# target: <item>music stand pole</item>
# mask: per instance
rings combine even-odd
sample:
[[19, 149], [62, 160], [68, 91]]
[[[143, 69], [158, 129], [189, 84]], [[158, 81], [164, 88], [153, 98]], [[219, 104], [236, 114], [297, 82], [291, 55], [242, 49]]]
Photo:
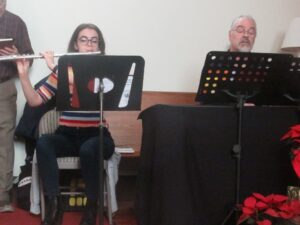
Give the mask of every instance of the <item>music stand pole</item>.
[[[235, 213], [238, 211], [238, 207], [240, 203], [240, 181], [241, 175], [240, 170], [241, 172], [241, 167], [242, 141], [242, 126], [243, 110], [246, 97], [243, 95], [238, 94], [236, 98], [237, 98], [238, 103], [237, 103], [236, 107], [238, 111], [238, 119], [237, 132], [238, 130], [237, 138], [237, 142], [233, 147], [232, 151], [233, 155], [236, 159], [236, 186], [235, 201], [235, 205], [228, 214], [225, 218], [222, 223], [222, 225], [225, 225], [228, 220], [229, 220], [233, 213]], [[237, 217], [236, 220], [237, 222]]]
[[99, 95], [100, 111], [99, 110], [100, 116], [99, 136], [100, 143], [99, 144], [99, 154], [98, 158], [99, 164], [98, 162], [99, 168], [99, 178], [98, 176], [99, 188], [98, 199], [99, 203], [98, 208], [98, 213], [99, 225], [103, 225], [104, 223], [103, 219], [104, 219], [103, 215], [104, 201], [104, 189], [103, 185], [104, 175], [103, 167], [104, 163], [103, 150], [104, 150], [103, 141], [103, 101], [104, 85], [102, 79], [100, 79]]

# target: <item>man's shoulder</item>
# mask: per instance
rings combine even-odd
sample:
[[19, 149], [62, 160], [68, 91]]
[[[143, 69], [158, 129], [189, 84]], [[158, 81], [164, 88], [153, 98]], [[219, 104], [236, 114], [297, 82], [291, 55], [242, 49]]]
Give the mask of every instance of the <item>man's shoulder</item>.
[[6, 10], [5, 14], [4, 15], [7, 19], [8, 20], [12, 20], [17, 21], [23, 23], [24, 23], [24, 22], [21, 17], [11, 12]]

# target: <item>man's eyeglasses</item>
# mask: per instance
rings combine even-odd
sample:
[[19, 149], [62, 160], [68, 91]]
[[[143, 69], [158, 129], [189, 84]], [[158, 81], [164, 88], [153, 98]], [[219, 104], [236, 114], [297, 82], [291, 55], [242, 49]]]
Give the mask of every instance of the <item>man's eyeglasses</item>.
[[253, 28], [249, 28], [247, 31], [245, 27], [241, 26], [238, 26], [234, 29], [232, 29], [238, 33], [243, 33], [243, 34], [247, 33], [249, 35], [255, 35], [256, 33], [256, 29], [252, 27]]
[[84, 36], [82, 37], [81, 37], [78, 39], [79, 43], [83, 44], [84, 45], [89, 45], [89, 44], [93, 46], [97, 46], [99, 42], [99, 39], [96, 37], [90, 38], [90, 39]]

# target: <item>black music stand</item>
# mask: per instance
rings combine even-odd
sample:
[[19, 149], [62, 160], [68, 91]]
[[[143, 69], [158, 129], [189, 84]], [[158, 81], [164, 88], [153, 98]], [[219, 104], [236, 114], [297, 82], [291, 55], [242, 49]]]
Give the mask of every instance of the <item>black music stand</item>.
[[283, 96], [287, 99], [288, 99], [290, 104], [294, 104], [298, 105], [299, 108], [300, 106], [300, 58], [299, 58], [294, 57], [289, 59], [286, 75], [284, 78], [282, 89]]
[[228, 221], [237, 211], [240, 204], [240, 191], [242, 143], [243, 111], [245, 106], [245, 102], [248, 101], [257, 105], [266, 105], [281, 104], [280, 97], [282, 94], [280, 89], [283, 79], [283, 75], [286, 71], [286, 67], [287, 63], [292, 56], [284, 54], [256, 53], [222, 52], [215, 52], [207, 53], [205, 64], [202, 71], [201, 78], [197, 95], [195, 100], [207, 104], [235, 104], [237, 111], [237, 142], [232, 149], [232, 153], [236, 160], [236, 181], [235, 204], [221, 224], [225, 225]]
[[228, 104], [235, 103], [236, 99], [233, 95], [238, 93], [243, 96], [249, 101], [257, 105], [282, 105], [289, 104], [284, 99], [282, 91], [282, 87], [286, 74], [288, 65], [293, 55], [285, 54], [263, 53], [251, 53], [229, 52], [212, 51], [207, 54], [204, 66], [202, 72], [198, 90], [196, 97], [196, 101], [206, 104]]
[[[82, 111], [99, 110], [100, 114], [100, 132], [99, 165], [103, 165], [103, 110], [117, 111], [140, 110], [141, 104], [141, 98], [143, 82], [144, 62], [143, 58], [139, 56], [115, 56], [93, 55], [74, 55], [72, 56], [62, 56], [58, 62], [58, 79], [57, 106], [57, 111]], [[103, 225], [103, 209], [104, 205], [103, 190], [103, 167], [99, 167], [99, 172], [99, 225]]]

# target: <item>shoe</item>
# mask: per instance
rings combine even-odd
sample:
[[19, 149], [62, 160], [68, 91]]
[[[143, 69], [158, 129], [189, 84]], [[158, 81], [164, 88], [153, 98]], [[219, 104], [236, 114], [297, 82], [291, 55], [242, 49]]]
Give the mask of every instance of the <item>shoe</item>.
[[49, 197], [46, 207], [46, 212], [45, 217], [41, 224], [42, 225], [61, 225], [63, 217], [63, 214], [62, 201], [60, 197], [61, 196], [55, 196], [53, 197]]
[[88, 200], [87, 203], [86, 208], [83, 215], [81, 220], [80, 225], [96, 225], [97, 211], [97, 202], [93, 200]]
[[14, 209], [12, 205], [10, 204], [6, 204], [2, 206], [0, 206], [0, 213], [7, 212], [14, 212]]
[[9, 192], [5, 192], [1, 191], [0, 194], [0, 213], [5, 212], [13, 212], [14, 210], [13, 206], [11, 204], [10, 199]]

